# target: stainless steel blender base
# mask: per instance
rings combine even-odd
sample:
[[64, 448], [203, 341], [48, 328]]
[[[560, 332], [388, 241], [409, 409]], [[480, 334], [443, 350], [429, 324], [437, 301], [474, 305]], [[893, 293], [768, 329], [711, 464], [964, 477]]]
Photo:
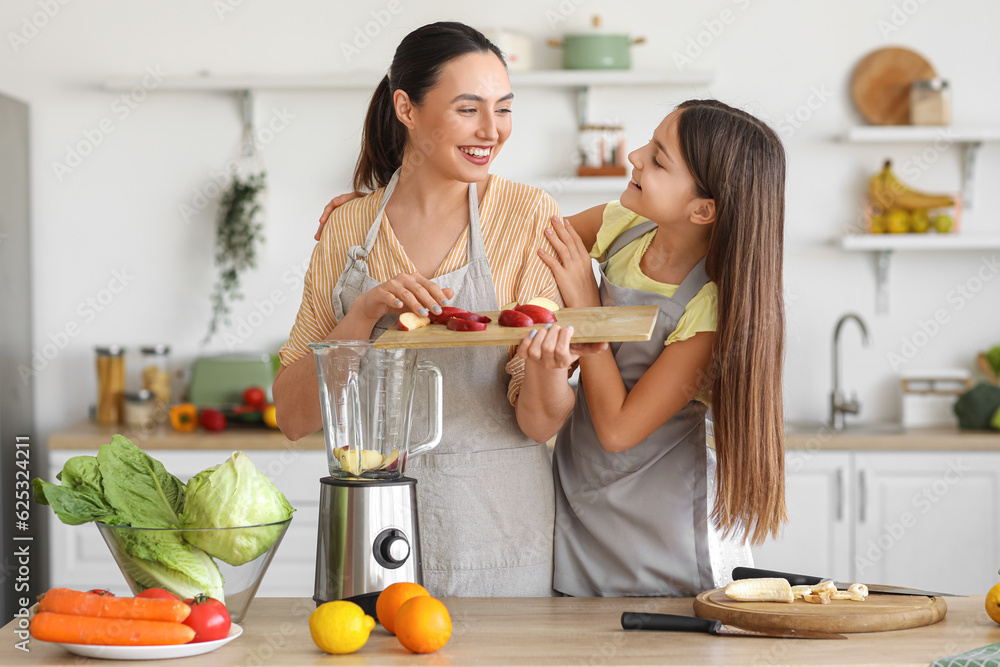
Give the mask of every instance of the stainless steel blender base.
[[352, 599], [374, 617], [374, 606], [378, 593], [392, 583], [403, 582], [423, 583], [416, 503], [416, 480], [406, 477], [390, 480], [371, 480], [325, 477], [320, 480], [321, 485], [314, 599], [317, 604], [333, 600]]

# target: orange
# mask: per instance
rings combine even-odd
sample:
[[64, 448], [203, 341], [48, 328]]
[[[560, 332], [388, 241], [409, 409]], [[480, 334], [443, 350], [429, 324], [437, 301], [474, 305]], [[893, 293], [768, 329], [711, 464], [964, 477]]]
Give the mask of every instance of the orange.
[[992, 587], [985, 597], [985, 607], [988, 614], [993, 621], [1000, 623], [1000, 582]]
[[419, 596], [406, 601], [398, 610], [395, 620], [396, 636], [404, 647], [415, 653], [430, 653], [438, 650], [447, 644], [451, 636], [452, 626], [450, 615], [445, 605], [438, 599], [428, 596]]
[[429, 596], [429, 592], [419, 584], [407, 582], [400, 582], [392, 584], [382, 591], [377, 600], [376, 609], [378, 620], [387, 631], [394, 634], [395, 617], [401, 605], [410, 599], [417, 596]]

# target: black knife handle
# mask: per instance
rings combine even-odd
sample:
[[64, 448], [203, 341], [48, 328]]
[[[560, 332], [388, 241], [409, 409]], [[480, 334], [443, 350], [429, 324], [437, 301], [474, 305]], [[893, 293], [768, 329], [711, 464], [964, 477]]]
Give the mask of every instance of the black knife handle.
[[700, 618], [657, 613], [623, 612], [621, 619], [622, 629], [633, 630], [669, 631], [715, 633], [722, 625], [720, 621]]
[[807, 585], [810, 586], [818, 584], [826, 580], [820, 577], [809, 576], [755, 568], [743, 567], [735, 567], [732, 572], [732, 578], [736, 580], [756, 578], [783, 578], [787, 580], [791, 586]]

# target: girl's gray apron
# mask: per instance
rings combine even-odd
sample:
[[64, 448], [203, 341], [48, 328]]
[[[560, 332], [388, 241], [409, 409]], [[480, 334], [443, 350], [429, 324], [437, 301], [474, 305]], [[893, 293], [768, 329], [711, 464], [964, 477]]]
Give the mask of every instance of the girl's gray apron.
[[[405, 473], [417, 479], [418, 508], [424, 583], [432, 595], [473, 597], [546, 596], [552, 595], [552, 529], [554, 521], [554, 490], [546, 446], [534, 442], [521, 432], [507, 397], [507, 350], [506, 346], [421, 349], [418, 358], [435, 362], [443, 374], [443, 438], [433, 451], [409, 461]], [[497, 311], [499, 307], [482, 237], [475, 184], [469, 186], [468, 262], [464, 267], [433, 279], [437, 285], [455, 290], [452, 305], [472, 311]], [[357, 298], [379, 284], [370, 274], [366, 259], [376, 240], [386, 205], [399, 179], [398, 169], [383, 192], [381, 204], [363, 245], [349, 248], [346, 268], [334, 288], [333, 299], [336, 318], [339, 322]], [[376, 325], [371, 335], [374, 339], [397, 321], [397, 315], [386, 315]], [[420, 392], [415, 393], [415, 414], [425, 414], [416, 404]]]
[[[715, 493], [715, 451], [706, 446], [706, 405], [694, 399], [646, 439], [624, 453], [606, 453], [597, 437], [583, 390], [578, 390], [574, 411], [559, 433], [554, 458], [557, 516], [556, 520], [554, 588], [561, 593], [576, 596], [692, 596], [728, 581], [733, 566], [752, 564], [749, 548], [740, 542], [723, 540], [708, 520]], [[672, 297], [613, 285], [604, 274], [608, 259], [628, 244], [657, 228], [651, 221], [629, 229], [611, 244], [602, 268], [601, 298], [603, 306], [655, 304], [661, 308], [650, 341], [611, 344], [626, 389], [630, 390], [663, 351], [666, 338], [673, 332], [690, 299], [708, 282], [703, 259], [687, 276]]]

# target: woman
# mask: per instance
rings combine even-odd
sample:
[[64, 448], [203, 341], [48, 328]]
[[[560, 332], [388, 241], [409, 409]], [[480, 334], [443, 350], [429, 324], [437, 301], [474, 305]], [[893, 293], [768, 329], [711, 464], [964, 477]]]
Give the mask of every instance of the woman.
[[[280, 429], [293, 441], [322, 427], [315, 364], [307, 344], [312, 341], [375, 338], [404, 311], [439, 312], [443, 304], [475, 311], [499, 310], [500, 304], [542, 296], [560, 299], [551, 273], [536, 252], [550, 248], [543, 231], [558, 210], [554, 201], [540, 190], [489, 175], [489, 166], [510, 135], [512, 94], [501, 52], [479, 32], [460, 23], [435, 23], [412, 31], [397, 48], [390, 70], [373, 95], [364, 126], [363, 145], [354, 176], [355, 189], [373, 191], [338, 208], [322, 232], [304, 282], [303, 301], [287, 344], [281, 350], [282, 365], [273, 388]], [[534, 368], [526, 375], [523, 362], [504, 347], [470, 347], [421, 351], [421, 358], [436, 362], [444, 376], [444, 435], [436, 450], [411, 461], [406, 471], [417, 479], [425, 585], [435, 596], [542, 596], [551, 595], [554, 492], [548, 455], [542, 443], [554, 434], [551, 404], [544, 408], [541, 394], [557, 380], [565, 381], [565, 371]], [[572, 405], [555, 406], [567, 415]]]

